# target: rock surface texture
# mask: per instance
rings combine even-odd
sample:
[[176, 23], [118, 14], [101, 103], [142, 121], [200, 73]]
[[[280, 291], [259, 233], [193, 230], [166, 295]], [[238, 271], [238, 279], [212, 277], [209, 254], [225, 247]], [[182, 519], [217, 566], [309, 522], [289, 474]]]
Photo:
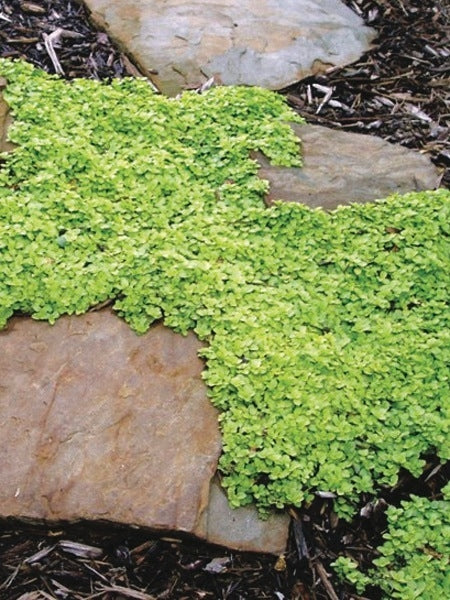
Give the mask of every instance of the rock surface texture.
[[416, 152], [387, 142], [377, 137], [340, 131], [319, 126], [294, 124], [293, 128], [301, 140], [304, 164], [302, 168], [287, 168], [271, 166], [268, 160], [258, 152], [256, 156], [261, 165], [259, 176], [270, 181], [270, 190], [267, 200], [268, 205], [278, 199], [304, 203], [312, 207], [322, 207], [330, 210], [340, 205], [355, 202], [366, 202], [385, 197], [394, 193], [403, 193], [438, 188], [440, 178], [438, 170], [427, 157]]
[[207, 399], [201, 378], [202, 364], [196, 354], [200, 345], [194, 335], [183, 338], [158, 325], [147, 335], [139, 337], [121, 320], [108, 311], [77, 317], [61, 318], [54, 326], [16, 317], [0, 335], [0, 370], [2, 377], [0, 408], [2, 426], [2, 462], [0, 491], [2, 512], [12, 515], [27, 514], [30, 518], [60, 520], [79, 518], [102, 518], [141, 525], [151, 522], [158, 528], [194, 530], [208, 497], [209, 482], [214, 472], [220, 449], [220, 439], [215, 412]]
[[11, 142], [7, 141], [7, 137], [8, 129], [12, 121], [8, 104], [5, 101], [1, 92], [6, 87], [6, 81], [2, 78], [0, 78], [0, 152], [8, 152], [14, 149], [14, 146]]
[[238, 84], [257, 85], [271, 89], [280, 89], [309, 75], [323, 71], [329, 67], [351, 63], [367, 50], [375, 34], [373, 30], [365, 26], [358, 16], [338, 0], [207, 0], [85, 0], [94, 21], [106, 30], [136, 61], [164, 94], [174, 95], [184, 88], [199, 85], [212, 76], [225, 85]]
[[239, 550], [255, 550], [262, 547], [267, 553], [280, 554], [286, 550], [288, 534], [289, 518], [286, 513], [274, 513], [266, 520], [261, 520], [254, 506], [248, 506], [235, 509], [231, 509], [226, 496], [218, 482], [214, 480], [211, 486], [210, 499], [206, 516], [207, 537], [210, 542]]
[[[260, 522], [253, 509], [253, 521], [261, 524], [263, 535], [236, 532], [227, 540], [227, 512], [220, 518], [223, 525], [220, 540], [214, 524], [217, 514], [227, 502], [215, 483], [210, 497], [211, 479], [216, 470], [221, 444], [216, 412], [209, 402], [201, 375], [204, 363], [196, 356], [201, 344], [193, 334], [183, 337], [160, 325], [139, 337], [111, 311], [100, 311], [77, 317], [63, 317], [53, 326], [26, 318], [13, 318], [6, 329], [0, 332], [0, 504], [0, 516], [51, 522], [59, 521], [98, 520], [148, 527], [154, 530], [187, 532], [211, 541], [246, 550], [277, 552], [284, 550], [287, 537], [288, 517], [275, 518], [279, 530], [270, 538], [271, 524]], [[231, 524], [239, 523], [240, 513], [230, 514]]]

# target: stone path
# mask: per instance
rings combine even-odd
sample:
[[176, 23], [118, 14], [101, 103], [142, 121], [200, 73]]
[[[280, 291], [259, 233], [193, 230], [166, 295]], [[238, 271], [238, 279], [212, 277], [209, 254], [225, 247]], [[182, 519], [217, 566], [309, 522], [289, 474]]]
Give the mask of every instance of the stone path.
[[[0, 516], [50, 521], [100, 520], [148, 527], [158, 531], [183, 531], [231, 548], [279, 553], [285, 549], [289, 518], [281, 513], [263, 522], [252, 507], [231, 511], [217, 480], [213, 479], [221, 446], [216, 412], [209, 403], [201, 376], [203, 364], [196, 355], [201, 345], [192, 333], [184, 339], [159, 324], [140, 338], [109, 310], [62, 318], [53, 326], [23, 318], [14, 318], [0, 334], [0, 465]], [[258, 0], [197, 2], [184, 0], [138, 1], [85, 0], [94, 14], [146, 69], [159, 71], [153, 77], [164, 93], [175, 94], [183, 87], [200, 84], [213, 74], [225, 83], [248, 83], [277, 89], [331, 64], [349, 63], [362, 53], [374, 34], [350, 11], [336, 0]], [[310, 126], [293, 126], [303, 142], [304, 168], [292, 169], [274, 167], [260, 154], [261, 175], [272, 184], [267, 202], [280, 198], [328, 208], [355, 201], [367, 201], [393, 193], [437, 187], [439, 174], [426, 157], [375, 138]], [[0, 95], [0, 151], [12, 149], [5, 136], [11, 118]]]
[[[286, 545], [289, 521], [287, 515], [276, 515], [262, 522], [253, 507], [232, 511], [218, 482], [211, 483], [220, 453], [220, 437], [216, 412], [209, 403], [201, 375], [203, 364], [196, 355], [201, 344], [192, 333], [185, 338], [160, 325], [137, 337], [125, 323], [108, 310], [77, 317], [63, 317], [54, 326], [24, 318], [14, 318], [0, 334], [0, 449], [0, 517], [17, 517], [47, 522], [56, 521], [100, 520], [143, 526], [159, 531], [181, 531], [236, 549], [281, 553]], [[268, 201], [277, 198], [331, 208], [337, 204], [372, 199], [392, 193], [436, 187], [439, 174], [426, 157], [376, 138], [330, 130], [322, 127], [293, 125], [302, 140], [305, 165], [302, 169], [274, 167], [260, 154], [261, 175], [272, 182]], [[4, 122], [9, 122], [7, 107], [2, 103]], [[0, 139], [5, 139], [5, 131], [0, 131]]]
[[273, 89], [281, 89], [311, 74], [315, 74], [330, 67], [351, 63], [367, 50], [376, 33], [364, 25], [359, 17], [338, 0], [209, 0], [205, 2], [201, 0], [85, 0], [95, 22], [101, 25], [135, 60], [151, 78], [161, 91], [168, 95], [175, 95], [183, 88], [200, 85], [213, 75], [218, 82], [228, 85], [235, 84], [257, 85]]

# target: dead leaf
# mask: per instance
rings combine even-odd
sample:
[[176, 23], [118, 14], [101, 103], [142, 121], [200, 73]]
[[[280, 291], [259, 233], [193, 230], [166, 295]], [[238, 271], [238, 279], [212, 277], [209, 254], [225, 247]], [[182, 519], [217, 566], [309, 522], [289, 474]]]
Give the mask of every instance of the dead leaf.
[[285, 557], [284, 555], [280, 555], [277, 560], [274, 566], [274, 569], [279, 572], [282, 572], [286, 570], [287, 566], [286, 562]]

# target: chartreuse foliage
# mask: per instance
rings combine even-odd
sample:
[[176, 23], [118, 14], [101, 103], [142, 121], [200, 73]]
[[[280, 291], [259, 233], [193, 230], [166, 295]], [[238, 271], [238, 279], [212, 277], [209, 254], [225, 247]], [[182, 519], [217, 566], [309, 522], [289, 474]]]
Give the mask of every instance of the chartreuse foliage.
[[385, 593], [387, 599], [410, 600], [433, 600], [450, 597], [450, 484], [444, 488], [444, 499], [431, 501], [427, 499], [414, 496], [408, 501], [404, 501], [399, 508], [390, 507], [387, 512], [388, 520], [388, 529], [384, 536], [384, 543], [379, 549], [380, 557], [374, 560], [374, 566], [366, 575], [360, 572], [356, 563], [349, 558], [341, 557], [333, 565], [340, 576], [354, 585], [359, 593], [363, 593], [368, 585], [378, 585]]
[[262, 197], [267, 185], [257, 177], [258, 166], [248, 155], [258, 148], [279, 165], [295, 165], [299, 163], [297, 142], [286, 122], [298, 120], [277, 94], [254, 88], [215, 88], [203, 95], [187, 93], [177, 100], [154, 95], [144, 80], [116, 80], [107, 85], [87, 80], [64, 82], [22, 63], [2, 61], [0, 70], [8, 81], [6, 96], [16, 119], [9, 136], [19, 147], [6, 158], [0, 174], [0, 325], [18, 310], [52, 322], [63, 314], [81, 313], [107, 298], [115, 299], [115, 309], [137, 332], [144, 333], [157, 318], [182, 334], [193, 329], [209, 345], [201, 352], [208, 362], [205, 376], [212, 402], [220, 409], [224, 452], [220, 464], [231, 502], [236, 506], [255, 501], [261, 510], [310, 500], [316, 491], [334, 492], [339, 514], [348, 515], [361, 492], [373, 492], [377, 486], [394, 484], [401, 466], [417, 475], [423, 470], [422, 453], [435, 449], [442, 459], [450, 457], [448, 376], [449, 340], [448, 311], [450, 200], [447, 190], [397, 196], [375, 203], [342, 208], [330, 214], [291, 203], [264, 209]]

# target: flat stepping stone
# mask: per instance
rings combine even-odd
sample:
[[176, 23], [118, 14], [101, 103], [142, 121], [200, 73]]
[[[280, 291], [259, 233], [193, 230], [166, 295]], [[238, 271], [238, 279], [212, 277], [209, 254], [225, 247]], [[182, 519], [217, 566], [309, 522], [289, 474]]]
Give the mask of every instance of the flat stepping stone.
[[184, 88], [199, 85], [212, 76], [225, 85], [241, 84], [262, 86], [271, 89], [281, 89], [312, 74], [317, 74], [332, 66], [341, 66], [355, 61], [366, 51], [375, 35], [374, 30], [363, 25], [362, 19], [338, 0], [166, 0], [162, 2], [146, 0], [85, 0], [94, 21], [108, 32], [151, 78], [161, 91], [168, 95], [174, 95]]
[[293, 129], [301, 140], [303, 161], [303, 168], [287, 168], [274, 166], [260, 153], [256, 153], [256, 157], [261, 165], [259, 175], [270, 182], [270, 190], [266, 200], [269, 205], [275, 200], [282, 200], [303, 203], [313, 208], [322, 207], [326, 209], [332, 209], [338, 206], [357, 202], [362, 203], [386, 197], [394, 193], [402, 193], [438, 188], [440, 179], [439, 171], [427, 157], [415, 151], [387, 142], [380, 138], [362, 134], [345, 132], [320, 126], [293, 124]]
[[149, 528], [155, 531], [186, 532], [206, 540], [242, 550], [278, 553], [286, 548], [289, 518], [284, 514], [265, 522], [260, 520], [254, 508], [232, 511], [217, 483], [210, 487], [221, 449], [221, 442], [216, 411], [209, 402], [201, 375], [204, 365], [197, 355], [201, 344], [193, 333], [184, 337], [159, 324], [140, 337], [111, 311], [105, 310], [76, 317], [61, 317], [54, 326], [27, 318], [13, 318], [0, 334], [0, 370], [2, 377], [0, 388], [0, 446], [2, 450], [0, 473], [0, 518], [15, 518], [49, 523], [97, 520]]

